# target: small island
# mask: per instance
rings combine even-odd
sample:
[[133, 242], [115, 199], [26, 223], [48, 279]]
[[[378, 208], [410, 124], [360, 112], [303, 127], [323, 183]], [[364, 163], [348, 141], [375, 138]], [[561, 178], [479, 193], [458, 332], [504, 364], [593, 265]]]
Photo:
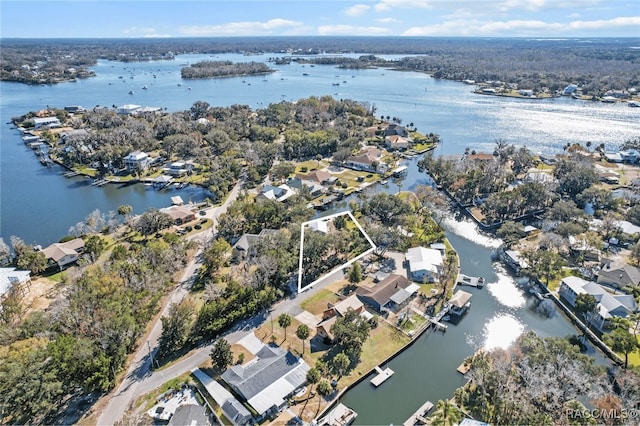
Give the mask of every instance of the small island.
[[250, 62], [236, 63], [229, 61], [202, 61], [181, 69], [181, 75], [183, 79], [195, 79], [214, 78], [244, 76], [262, 75], [274, 72], [276, 71], [268, 67], [266, 64], [254, 61]]

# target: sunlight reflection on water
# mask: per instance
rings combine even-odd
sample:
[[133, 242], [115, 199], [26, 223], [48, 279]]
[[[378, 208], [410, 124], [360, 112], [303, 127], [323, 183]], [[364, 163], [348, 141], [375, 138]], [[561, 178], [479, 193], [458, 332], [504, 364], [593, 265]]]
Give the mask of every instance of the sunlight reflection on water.
[[497, 248], [502, 244], [501, 240], [484, 235], [480, 233], [475, 223], [466, 220], [460, 221], [452, 217], [446, 217], [443, 221], [442, 225], [451, 232], [475, 243], [486, 247]]
[[498, 275], [498, 281], [486, 285], [487, 289], [491, 294], [494, 297], [504, 306], [512, 308], [518, 308], [524, 306], [526, 301], [522, 290], [517, 287], [513, 279], [501, 271]]
[[483, 347], [487, 350], [498, 348], [506, 349], [521, 335], [524, 330], [524, 326], [520, 321], [510, 314], [499, 314], [490, 319], [485, 326], [484, 331], [485, 342]]

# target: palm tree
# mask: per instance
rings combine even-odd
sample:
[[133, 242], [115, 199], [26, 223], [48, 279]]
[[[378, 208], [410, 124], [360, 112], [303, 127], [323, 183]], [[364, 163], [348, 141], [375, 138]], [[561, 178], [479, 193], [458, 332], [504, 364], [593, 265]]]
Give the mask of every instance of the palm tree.
[[278, 318], [278, 324], [284, 329], [285, 333], [284, 339], [285, 341], [287, 337], [286, 333], [287, 327], [291, 326], [292, 319], [290, 315], [286, 313], [282, 313]]
[[296, 333], [297, 337], [301, 339], [303, 351], [302, 350], [303, 355], [305, 351], [305, 343], [304, 345], [305, 339], [309, 338], [310, 332], [309, 328], [306, 324], [302, 324], [297, 328]]
[[461, 421], [462, 417], [462, 412], [458, 408], [458, 407], [448, 400], [439, 400], [436, 405], [436, 409], [430, 417], [430, 425], [439, 426], [450, 426], [457, 425]]

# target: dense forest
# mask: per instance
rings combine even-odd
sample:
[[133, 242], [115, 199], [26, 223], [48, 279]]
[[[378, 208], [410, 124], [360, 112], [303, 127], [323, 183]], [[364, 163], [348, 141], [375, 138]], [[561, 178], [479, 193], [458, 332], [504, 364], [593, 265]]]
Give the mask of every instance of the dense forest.
[[632, 48], [638, 44], [637, 39], [546, 40], [542, 39], [507, 38], [483, 39], [473, 38], [367, 37], [239, 37], [235, 38], [191, 38], [164, 40], [84, 39], [70, 40], [2, 39], [0, 79], [30, 83], [50, 83], [67, 80], [60, 73], [71, 68], [78, 73], [90, 73], [89, 68], [99, 59], [127, 62], [164, 59], [173, 60], [176, 55], [190, 53], [212, 54], [231, 53], [259, 54], [264, 53], [285, 54], [287, 59], [277, 59], [281, 64], [293, 59], [302, 60], [315, 56], [318, 63], [328, 63], [326, 58], [316, 57], [322, 53], [335, 54], [360, 53], [364, 55], [359, 61], [349, 60], [335, 64], [344, 67], [361, 67], [374, 65], [369, 56], [373, 54], [409, 55], [397, 61], [374, 61], [375, 65], [430, 73], [439, 78], [456, 80], [501, 81], [536, 90], [544, 87], [554, 91], [571, 83], [580, 85], [587, 94], [601, 94], [610, 89], [620, 90], [638, 86], [640, 82], [640, 50]]

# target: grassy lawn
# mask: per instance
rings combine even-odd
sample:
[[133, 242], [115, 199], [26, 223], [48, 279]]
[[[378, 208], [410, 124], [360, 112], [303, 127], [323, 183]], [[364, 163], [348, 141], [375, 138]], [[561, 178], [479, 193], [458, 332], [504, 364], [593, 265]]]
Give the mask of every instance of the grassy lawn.
[[360, 362], [355, 369], [341, 379], [338, 387], [343, 388], [351, 384], [378, 365], [387, 358], [394, 354], [409, 342], [410, 338], [393, 327], [384, 321], [381, 321], [376, 329], [372, 330], [369, 337], [364, 344]]
[[412, 312], [408, 319], [405, 319], [402, 323], [400, 327], [404, 331], [408, 332], [412, 330], [416, 330], [422, 325], [426, 322], [426, 318], [422, 316]]
[[[640, 353], [637, 351], [630, 353], [628, 357], [628, 361], [629, 367], [635, 367], [640, 366]], [[640, 344], [640, 336], [636, 334], [636, 341], [637, 339], [639, 346]], [[624, 360], [624, 354], [620, 353], [617, 354]]]
[[303, 309], [315, 315], [320, 315], [327, 307], [327, 303], [336, 303], [340, 300], [338, 296], [330, 291], [326, 289], [322, 289], [302, 303], [301, 306]]
[[[307, 173], [318, 170], [324, 169], [330, 165], [328, 161], [324, 160], [308, 160], [303, 162], [296, 164], [295, 173]], [[306, 172], [302, 171], [306, 168]]]

